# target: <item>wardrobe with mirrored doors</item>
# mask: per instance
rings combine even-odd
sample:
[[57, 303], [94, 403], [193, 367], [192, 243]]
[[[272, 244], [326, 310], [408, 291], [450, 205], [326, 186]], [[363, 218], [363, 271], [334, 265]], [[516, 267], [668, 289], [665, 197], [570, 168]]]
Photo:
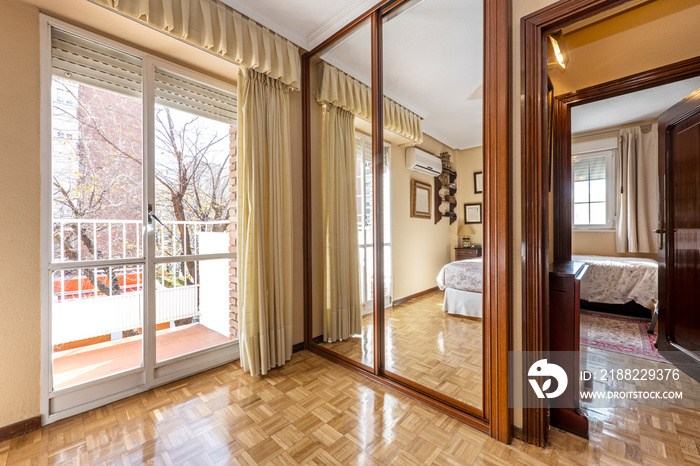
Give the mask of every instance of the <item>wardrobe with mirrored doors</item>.
[[415, 0], [384, 2], [304, 56], [305, 240], [305, 347], [310, 350], [425, 403], [505, 441], [510, 441], [512, 420], [508, 404], [507, 354], [510, 340], [509, 293], [508, 157], [509, 83], [509, 0]]

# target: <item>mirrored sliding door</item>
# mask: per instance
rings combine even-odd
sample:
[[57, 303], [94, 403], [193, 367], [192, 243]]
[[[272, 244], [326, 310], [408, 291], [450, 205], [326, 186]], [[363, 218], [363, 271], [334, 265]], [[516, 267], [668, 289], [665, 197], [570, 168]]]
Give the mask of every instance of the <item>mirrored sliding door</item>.
[[312, 89], [308, 104], [311, 112], [310, 129], [311, 141], [312, 198], [314, 281], [318, 286], [314, 288], [312, 320], [313, 340], [326, 350], [370, 369], [374, 366], [375, 351], [373, 302], [374, 264], [373, 215], [374, 209], [371, 116], [371, 42], [369, 21], [365, 21], [353, 29], [348, 35], [326, 47], [311, 59], [310, 70]]
[[482, 159], [483, 7], [481, 0], [414, 0], [403, 4], [384, 17], [383, 46], [384, 137], [391, 147], [391, 192], [385, 202], [392, 206], [385, 214], [391, 218], [393, 255], [384, 258], [385, 267], [394, 269], [394, 306], [386, 310], [384, 326], [385, 370], [388, 375], [418, 385], [421, 389], [447, 397], [479, 410], [483, 410], [483, 299], [482, 295], [483, 245]]
[[[306, 344], [313, 351], [370, 376], [508, 442], [512, 423], [507, 405], [509, 329], [508, 121], [509, 77], [509, 0], [488, 2], [452, 0], [400, 0], [381, 4], [303, 57], [308, 86], [305, 90], [306, 226], [311, 233], [306, 246], [307, 291]], [[340, 122], [337, 107], [350, 111], [353, 121]], [[342, 166], [347, 171], [342, 178], [328, 169]], [[357, 244], [346, 240], [349, 231], [356, 231]], [[354, 166], [345, 154], [356, 151]], [[355, 147], [350, 149], [350, 135], [354, 133]], [[358, 332], [356, 316], [362, 315]], [[356, 226], [347, 220], [357, 218]]]

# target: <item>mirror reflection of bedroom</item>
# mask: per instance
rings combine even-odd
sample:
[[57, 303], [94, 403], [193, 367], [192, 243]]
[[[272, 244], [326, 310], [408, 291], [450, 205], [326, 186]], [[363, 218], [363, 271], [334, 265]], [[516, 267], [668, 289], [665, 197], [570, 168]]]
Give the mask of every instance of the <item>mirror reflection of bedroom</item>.
[[[483, 409], [482, 292], [482, 193], [483, 189], [482, 136], [483, 9], [481, 0], [424, 0], [405, 3], [383, 19], [384, 92], [383, 179], [385, 316], [384, 323], [384, 371], [478, 410]], [[339, 124], [353, 125], [355, 149], [353, 186], [338, 172], [323, 169], [325, 178], [318, 183], [347, 187], [357, 209], [357, 244], [349, 246], [359, 252], [357, 267], [359, 301], [351, 305], [363, 313], [360, 319], [314, 311], [314, 340], [342, 357], [372, 367], [374, 363], [373, 295], [372, 146], [370, 115], [355, 111], [351, 123], [333, 115], [333, 101], [341, 103], [349, 81], [356, 96], [367, 97], [371, 84], [370, 37], [368, 24], [363, 24], [312, 59], [312, 80], [318, 80], [319, 87], [310, 105], [326, 107], [312, 118], [312, 139], [321, 142], [331, 117]], [[329, 270], [325, 297], [330, 304], [353, 288], [331, 278], [334, 266], [351, 270], [351, 264], [333, 264], [329, 258], [325, 270], [316, 254], [314, 274]], [[345, 241], [335, 241], [332, 208], [323, 223], [329, 228], [328, 247], [344, 247]], [[346, 84], [332, 86], [332, 94], [321, 90], [325, 83], [342, 81]], [[322, 202], [350, 201], [331, 197]], [[323, 296], [315, 297], [318, 308]]]
[[[668, 268], [664, 208], [664, 173], [667, 154], [660, 159], [659, 126], [671, 108], [700, 88], [700, 68], [677, 79], [667, 78], [655, 85], [641, 85], [632, 80], [612, 91], [610, 83], [643, 72], [700, 56], [700, 44], [696, 41], [683, 42], [683, 28], [668, 26], [690, 18], [700, 18], [700, 2], [659, 0], [638, 2], [570, 26], [549, 37], [549, 76], [553, 125], [551, 206], [550, 210], [551, 242], [549, 331], [551, 351], [576, 351], [581, 350], [580, 368], [594, 372], [614, 367], [640, 370], [672, 367], [663, 346], [660, 354], [656, 339], [667, 340], [664, 327], [685, 310], [675, 309], [659, 324], [659, 300], [664, 290], [659, 264]], [[654, 47], [665, 40], [657, 32], [671, 28], [680, 34], [672, 42], [688, 44], [686, 48]], [[553, 413], [552, 424], [574, 432], [578, 432], [563, 414]], [[700, 244], [678, 245], [696, 258]], [[589, 418], [603, 419], [608, 415], [594, 411], [585, 412]], [[566, 113], [570, 110], [570, 139], [566, 138]], [[687, 192], [676, 203], [686, 202], [694, 195]], [[695, 170], [697, 180], [697, 166], [686, 164], [687, 170]], [[648, 388], [659, 387], [659, 382], [648, 382]], [[700, 385], [690, 380], [696, 391]]]

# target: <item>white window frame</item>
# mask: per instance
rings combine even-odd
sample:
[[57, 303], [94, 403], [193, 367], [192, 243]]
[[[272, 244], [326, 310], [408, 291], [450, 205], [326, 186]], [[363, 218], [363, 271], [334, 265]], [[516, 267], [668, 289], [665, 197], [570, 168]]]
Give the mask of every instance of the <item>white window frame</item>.
[[[617, 149], [617, 137], [572, 144], [572, 157], [571, 161], [572, 165], [571, 176], [571, 213], [572, 231], [613, 231], [615, 227], [616, 207], [616, 171]], [[606, 224], [596, 224], [576, 225], [574, 222], [574, 211], [575, 207], [574, 190], [574, 173], [573, 164], [577, 160], [605, 156], [606, 160]]]
[[[371, 313], [373, 308], [373, 301], [367, 298], [368, 293], [366, 287], [367, 279], [366, 260], [360, 272], [362, 275], [361, 280], [361, 284], [363, 311], [363, 315]], [[393, 266], [392, 261], [385, 261], [385, 268], [389, 266], [389, 273], [388, 286], [385, 286], [384, 294], [385, 294], [384, 300], [385, 308], [389, 308], [393, 306]], [[391, 192], [391, 144], [384, 142], [383, 146], [385, 153], [385, 169], [387, 173], [384, 184], [385, 193]], [[355, 132], [355, 138], [371, 146], [371, 137], [357, 130]], [[384, 242], [383, 247], [389, 246], [393, 258], [392, 237], [390, 233], [389, 238], [389, 242]], [[385, 224], [388, 224], [390, 232], [392, 227], [391, 222], [390, 210], [385, 217]], [[366, 202], [364, 189], [363, 192], [358, 194], [362, 200], [363, 207]], [[367, 248], [367, 245], [360, 245], [361, 249]], [[365, 160], [371, 161], [371, 156], [368, 160], [364, 153]], [[362, 215], [364, 219], [364, 213]]]
[[[145, 288], [144, 296], [143, 347], [142, 367], [137, 368], [60, 390], [52, 390], [51, 378], [52, 364], [51, 317], [53, 252], [51, 239], [52, 211], [52, 190], [44, 187], [50, 186], [52, 173], [52, 56], [51, 29], [54, 27], [130, 54], [142, 60], [143, 153], [144, 157], [143, 225], [147, 224], [147, 203], [155, 204], [155, 186], [153, 180], [155, 169], [155, 143], [153, 131], [154, 105], [154, 71], [156, 67], [237, 95], [237, 86], [192, 70], [41, 13], [40, 18], [40, 51], [41, 127], [40, 131], [41, 149], [41, 280], [41, 413], [43, 425], [131, 396], [208, 369], [239, 359], [239, 340], [233, 340], [217, 346], [156, 363], [155, 316], [155, 287]], [[155, 271], [148, 268], [161, 260], [155, 258], [155, 238], [151, 235], [143, 245], [143, 258], [125, 260], [132, 264], [143, 264], [143, 283], [152, 280]], [[228, 258], [229, 254], [199, 256], [198, 259]]]

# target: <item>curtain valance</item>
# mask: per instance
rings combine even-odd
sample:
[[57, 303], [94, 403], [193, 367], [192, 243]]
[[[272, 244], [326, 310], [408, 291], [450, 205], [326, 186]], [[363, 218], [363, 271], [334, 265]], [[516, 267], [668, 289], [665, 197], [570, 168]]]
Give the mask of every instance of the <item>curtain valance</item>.
[[215, 53], [246, 68], [252, 69], [279, 80], [295, 89], [299, 88], [301, 67], [298, 47], [291, 42], [272, 32], [227, 6], [215, 0], [89, 0], [94, 3], [111, 8], [126, 16], [146, 23], [150, 26], [168, 33], [187, 42]]
[[[333, 66], [321, 61], [318, 68], [318, 85], [314, 95], [320, 104], [331, 104], [349, 111], [366, 120], [371, 120], [371, 88]], [[418, 144], [424, 141], [421, 126], [421, 117], [385, 96], [384, 101], [384, 127], [389, 130], [401, 135]]]

